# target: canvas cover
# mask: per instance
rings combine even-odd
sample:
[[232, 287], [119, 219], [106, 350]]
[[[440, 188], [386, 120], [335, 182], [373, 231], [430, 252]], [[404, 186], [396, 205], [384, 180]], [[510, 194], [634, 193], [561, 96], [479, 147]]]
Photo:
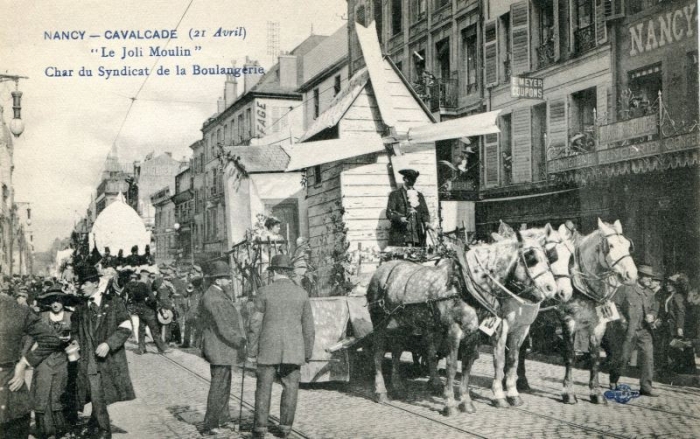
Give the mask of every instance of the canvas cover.
[[335, 297], [311, 298], [311, 302], [316, 334], [312, 358], [310, 362], [302, 366], [301, 373], [301, 382], [306, 383], [314, 382], [343, 381], [350, 381], [349, 352], [344, 349], [331, 353], [327, 351], [330, 347], [347, 338], [349, 332], [356, 340], [371, 333], [372, 327], [364, 296], [353, 297], [342, 296]]

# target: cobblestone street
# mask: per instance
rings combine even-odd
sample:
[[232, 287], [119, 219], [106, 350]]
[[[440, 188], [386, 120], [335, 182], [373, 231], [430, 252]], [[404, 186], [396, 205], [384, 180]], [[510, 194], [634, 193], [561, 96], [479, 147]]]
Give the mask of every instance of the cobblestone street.
[[[660, 398], [641, 397], [623, 405], [612, 401], [605, 405], [590, 404], [588, 394], [588, 373], [578, 368], [574, 375], [579, 404], [563, 405], [559, 393], [564, 367], [534, 361], [528, 362], [528, 373], [533, 392], [522, 396], [526, 404], [518, 408], [500, 409], [491, 406], [489, 389], [492, 373], [492, 356], [484, 353], [475, 364], [472, 391], [478, 413], [474, 415], [460, 414], [450, 418], [441, 415], [442, 401], [427, 391], [425, 378], [407, 381], [407, 397], [382, 406], [371, 400], [372, 384], [367, 378], [350, 384], [328, 383], [301, 387], [295, 427], [299, 437], [328, 438], [448, 438], [471, 437], [506, 438], [567, 438], [590, 437], [642, 438], [653, 437], [694, 438], [700, 434], [700, 389], [658, 384]], [[208, 387], [209, 365], [196, 355], [178, 350], [163, 356], [152, 353], [137, 357], [130, 343], [128, 356], [131, 374], [137, 396], [135, 401], [110, 406], [115, 437], [124, 439], [163, 438], [198, 438], [205, 410]], [[238, 418], [241, 375], [238, 369], [233, 378], [231, 409], [233, 418]], [[251, 437], [252, 412], [244, 407], [241, 433], [231, 431], [229, 438]], [[244, 399], [250, 408], [254, 400], [255, 378], [253, 372], [246, 373]], [[279, 414], [280, 387], [275, 385], [271, 415]], [[635, 377], [621, 380], [636, 390], [639, 381]], [[607, 375], [603, 374], [601, 385], [608, 387]], [[268, 437], [272, 438], [276, 430], [272, 427]]]

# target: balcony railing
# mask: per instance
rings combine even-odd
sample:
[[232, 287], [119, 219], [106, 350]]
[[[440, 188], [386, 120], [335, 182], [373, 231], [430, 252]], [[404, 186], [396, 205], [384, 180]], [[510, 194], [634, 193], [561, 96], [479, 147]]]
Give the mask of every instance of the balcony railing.
[[576, 54], [581, 54], [590, 50], [594, 49], [596, 45], [594, 26], [591, 25], [584, 28], [579, 29], [575, 31], [575, 50]]
[[433, 113], [442, 109], [453, 109], [457, 107], [458, 89], [458, 84], [456, 79], [449, 79], [435, 78], [431, 76], [424, 76], [420, 82], [413, 84], [415, 91], [428, 106]]
[[555, 43], [553, 38], [550, 38], [542, 44], [537, 48], [538, 66], [539, 69], [549, 66], [555, 62]]

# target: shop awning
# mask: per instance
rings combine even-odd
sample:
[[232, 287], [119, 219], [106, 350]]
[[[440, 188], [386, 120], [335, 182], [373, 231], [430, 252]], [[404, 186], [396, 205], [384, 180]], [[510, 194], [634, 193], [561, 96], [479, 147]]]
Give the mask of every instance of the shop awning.
[[291, 158], [286, 170], [288, 172], [345, 159], [372, 153], [384, 151], [385, 148], [380, 135], [369, 135], [357, 136], [346, 139], [335, 139], [295, 144], [290, 149]]

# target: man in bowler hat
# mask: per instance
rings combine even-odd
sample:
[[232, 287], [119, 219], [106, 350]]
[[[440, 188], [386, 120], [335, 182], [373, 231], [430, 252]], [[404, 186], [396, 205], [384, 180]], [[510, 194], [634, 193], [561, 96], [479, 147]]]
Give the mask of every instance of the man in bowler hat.
[[424, 247], [426, 242], [426, 228], [429, 228], [430, 216], [424, 196], [413, 187], [419, 175], [418, 171], [411, 169], [403, 169], [398, 172], [403, 176], [403, 186], [390, 193], [386, 212], [387, 218], [391, 220], [391, 225], [388, 246], [401, 246]]
[[71, 331], [80, 347], [76, 388], [78, 407], [82, 408], [87, 402], [92, 402], [92, 410], [87, 432], [91, 438], [111, 438], [111, 427], [107, 406], [115, 402], [134, 400], [135, 396], [130, 377], [124, 344], [132, 332], [132, 328], [130, 316], [122, 299], [114, 294], [107, 294], [100, 286], [100, 277], [94, 266], [86, 265], [79, 270], [80, 291], [87, 300], [77, 307], [71, 318]]
[[203, 295], [199, 307], [199, 318], [203, 333], [202, 338], [202, 352], [204, 357], [210, 364], [211, 382], [207, 400], [207, 405], [202, 434], [207, 436], [221, 433], [220, 429], [232, 426], [229, 408], [229, 398], [231, 387], [231, 367], [236, 364], [238, 356], [238, 349], [244, 349], [246, 342], [245, 333], [242, 320], [234, 304], [234, 299], [231, 283], [229, 266], [224, 261], [214, 261], [208, 268], [205, 276], [212, 283]]
[[301, 365], [311, 360], [315, 335], [313, 315], [309, 298], [305, 290], [295, 284], [290, 277], [294, 267], [289, 257], [283, 254], [273, 256], [268, 269], [273, 272], [273, 282], [259, 290], [255, 300], [255, 311], [251, 319], [251, 328], [249, 353], [251, 357], [257, 356], [257, 380], [255, 400], [255, 413], [254, 438], [264, 438], [267, 430], [267, 419], [269, 415], [272, 384], [275, 376], [279, 376], [283, 389], [280, 408], [280, 429], [283, 437], [287, 437], [291, 432], [296, 409]]

